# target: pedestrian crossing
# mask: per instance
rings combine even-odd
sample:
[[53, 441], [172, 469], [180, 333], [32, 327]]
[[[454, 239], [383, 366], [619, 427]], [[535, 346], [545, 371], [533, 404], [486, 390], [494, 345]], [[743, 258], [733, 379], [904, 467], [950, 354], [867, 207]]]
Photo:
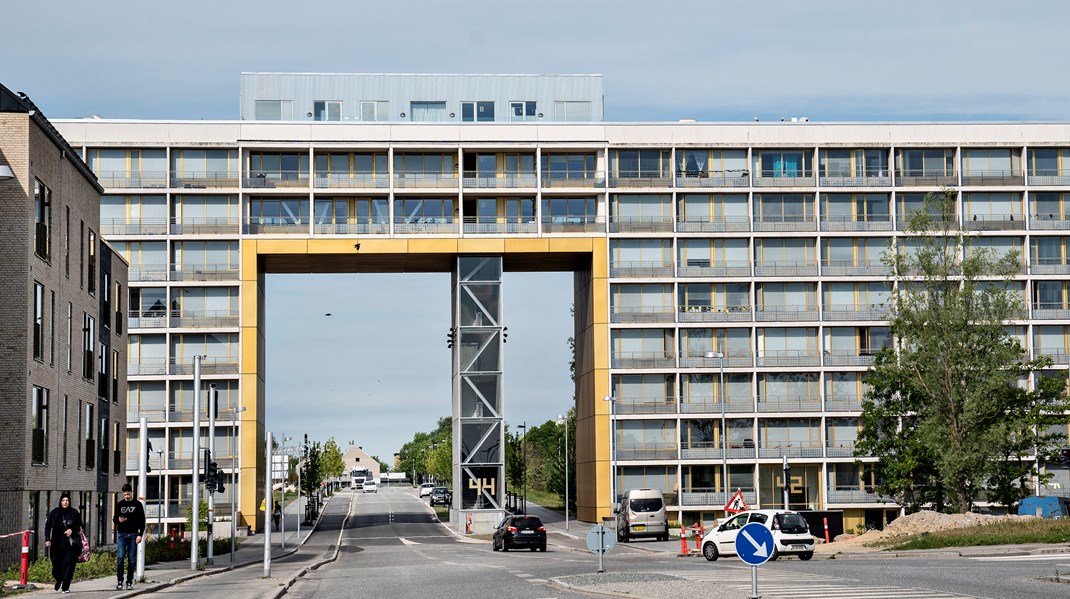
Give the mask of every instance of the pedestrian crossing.
[[[758, 592], [765, 599], [970, 599], [970, 596], [916, 588], [880, 585], [865, 585], [856, 581], [814, 574], [769, 570], [759, 572]], [[719, 568], [716, 574], [684, 575], [687, 580], [699, 583], [724, 587], [740, 591], [740, 596], [750, 592], [752, 581], [750, 568]]]

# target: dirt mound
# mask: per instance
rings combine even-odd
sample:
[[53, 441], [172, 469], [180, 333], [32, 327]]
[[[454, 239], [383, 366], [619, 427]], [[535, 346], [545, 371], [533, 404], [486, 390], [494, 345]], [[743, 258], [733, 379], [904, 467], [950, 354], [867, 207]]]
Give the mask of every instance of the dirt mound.
[[1029, 517], [1013, 515], [987, 515], [971, 513], [963, 514], [948, 514], [931, 511], [920, 511], [898, 518], [889, 524], [883, 531], [872, 530], [862, 535], [834, 543], [836, 545], [870, 546], [879, 541], [899, 538], [923, 533], [949, 530]]

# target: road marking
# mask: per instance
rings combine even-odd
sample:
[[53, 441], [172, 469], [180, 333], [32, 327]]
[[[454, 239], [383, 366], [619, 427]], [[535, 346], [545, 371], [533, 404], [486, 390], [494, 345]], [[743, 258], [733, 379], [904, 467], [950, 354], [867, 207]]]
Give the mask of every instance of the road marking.
[[[857, 581], [829, 576], [772, 570], [763, 570], [759, 577], [759, 592], [768, 599], [966, 599], [970, 596], [916, 588], [860, 585]], [[725, 567], [717, 569], [717, 573], [699, 576], [687, 575], [681, 576], [691, 581], [715, 583], [749, 593], [751, 586], [751, 568]]]
[[1000, 556], [972, 557], [968, 559], [980, 561], [1047, 561], [1070, 560], [1070, 554], [1049, 554], [1037, 555], [1015, 556]]
[[[407, 546], [417, 546], [422, 544], [412, 541], [411, 541], [404, 537], [397, 537], [402, 543], [403, 544]], [[378, 537], [381, 538], [388, 538], [386, 537]]]

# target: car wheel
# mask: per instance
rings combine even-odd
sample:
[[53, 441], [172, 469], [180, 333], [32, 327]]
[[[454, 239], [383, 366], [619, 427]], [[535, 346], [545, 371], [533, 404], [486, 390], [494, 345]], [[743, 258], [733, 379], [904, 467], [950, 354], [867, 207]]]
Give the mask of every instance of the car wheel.
[[662, 535], [658, 538], [663, 542], [667, 542], [669, 540], [669, 536], [667, 532]]
[[812, 551], [808, 552], [806, 552], [799, 554], [799, 558], [804, 561], [809, 561], [813, 556], [814, 555]]
[[716, 561], [719, 557], [717, 549], [714, 543], [708, 542], [703, 545], [702, 550], [702, 554], [704, 558], [708, 561]]
[[508, 546], [505, 542], [504, 539], [502, 543], [501, 550], [503, 552], [508, 552]]
[[499, 551], [499, 549], [498, 545], [496, 541], [492, 540], [492, 551], [495, 552]]
[[779, 559], [780, 555], [779, 551], [774, 547], [774, 548], [771, 555], [769, 559], [769, 561], [775, 561]]
[[547, 544], [543, 544], [539, 547], [539, 551], [542, 552], [546, 552], [547, 548]]
[[531, 552], [535, 552], [538, 548], [539, 547], [533, 546], [529, 548], [530, 553]]

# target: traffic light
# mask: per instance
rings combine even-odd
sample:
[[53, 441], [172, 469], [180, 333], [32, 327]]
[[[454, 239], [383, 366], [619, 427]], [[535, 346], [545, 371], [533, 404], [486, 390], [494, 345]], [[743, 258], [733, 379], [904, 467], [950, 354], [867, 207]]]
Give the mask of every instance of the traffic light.
[[216, 471], [214, 467], [215, 465], [211, 458], [211, 452], [205, 449], [204, 458], [204, 470], [203, 475], [206, 491], [213, 492], [215, 488]]
[[224, 475], [219, 469], [216, 463], [214, 461], [211, 465], [214, 472], [214, 483], [215, 481], [214, 490], [216, 493], [220, 493], [224, 492], [225, 488], [224, 483]]
[[148, 458], [150, 454], [151, 456], [152, 450], [152, 445], [151, 441], [147, 441], [147, 451], [145, 456], [144, 456], [146, 468], [146, 474], [151, 473], [151, 466]]
[[1060, 450], [1060, 465], [1065, 468], [1070, 468], [1070, 447], [1065, 447]]

